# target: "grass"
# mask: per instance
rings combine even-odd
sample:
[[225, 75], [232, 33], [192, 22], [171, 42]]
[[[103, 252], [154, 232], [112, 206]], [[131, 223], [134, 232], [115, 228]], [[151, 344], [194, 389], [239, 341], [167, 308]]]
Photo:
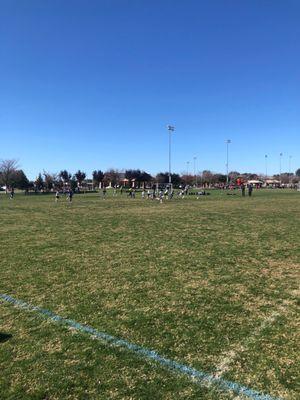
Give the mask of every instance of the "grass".
[[[282, 190], [254, 191], [253, 198], [242, 198], [215, 191], [209, 196], [201, 198], [177, 199], [160, 204], [156, 201], [120, 197], [103, 200], [96, 194], [74, 196], [72, 205], [63, 200], [56, 204], [53, 196], [17, 196], [12, 200], [0, 193], [0, 291], [102, 331], [157, 351], [162, 355], [214, 375], [228, 358], [222, 377], [284, 399], [296, 400], [299, 396], [297, 361], [297, 301], [299, 297], [299, 281], [300, 193]], [[0, 399], [177, 399], [233, 399], [232, 393], [223, 392], [212, 386], [199, 386], [187, 379], [125, 351], [109, 346], [0, 301], [0, 332], [7, 340], [0, 340]]]

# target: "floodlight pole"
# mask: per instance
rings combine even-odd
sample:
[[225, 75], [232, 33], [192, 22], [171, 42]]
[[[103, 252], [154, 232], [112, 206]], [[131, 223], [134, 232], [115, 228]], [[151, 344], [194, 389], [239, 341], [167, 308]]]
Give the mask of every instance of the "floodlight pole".
[[265, 158], [265, 175], [267, 179], [268, 171], [268, 156], [266, 153]]
[[282, 159], [283, 153], [280, 153], [280, 160], [279, 158], [280, 164], [280, 175], [279, 173], [280, 181], [281, 181], [282, 167]]
[[229, 182], [229, 145], [231, 142], [230, 138], [229, 140], [228, 138], [226, 141], [226, 156], [227, 154], [226, 163], [226, 173], [227, 177], [226, 178], [227, 186]]
[[168, 175], [169, 181], [169, 192], [173, 191], [172, 190], [171, 173], [171, 133], [175, 131], [175, 127], [170, 125], [167, 126], [167, 127], [169, 134], [169, 171]]
[[291, 185], [291, 161], [292, 157], [293, 156], [289, 155], [289, 182]]
[[195, 184], [197, 188], [197, 182], [196, 167], [196, 163], [197, 157], [195, 156], [193, 157], [194, 163], [194, 170]]

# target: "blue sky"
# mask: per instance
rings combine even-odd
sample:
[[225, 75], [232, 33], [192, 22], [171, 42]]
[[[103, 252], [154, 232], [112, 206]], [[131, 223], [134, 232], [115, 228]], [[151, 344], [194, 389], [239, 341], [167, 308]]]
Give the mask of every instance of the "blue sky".
[[279, 155], [282, 151], [282, 170], [287, 172], [291, 155], [292, 171], [300, 167], [300, 2], [296, 0], [107, 0], [25, 0], [2, 0], [0, 7], [0, 158], [16, 158], [29, 177], [33, 178], [43, 169], [54, 172], [65, 168], [73, 172], [79, 168], [91, 175], [92, 170], [114, 168], [140, 168], [153, 173], [168, 169], [168, 137], [166, 125], [173, 124], [176, 128], [172, 144], [172, 170], [177, 173], [186, 170], [188, 161], [192, 170], [193, 156], [197, 156], [197, 170], [209, 169], [225, 173], [226, 153], [225, 139], [231, 138], [229, 170], [265, 172], [265, 154], [268, 154], [268, 173], [279, 173]]

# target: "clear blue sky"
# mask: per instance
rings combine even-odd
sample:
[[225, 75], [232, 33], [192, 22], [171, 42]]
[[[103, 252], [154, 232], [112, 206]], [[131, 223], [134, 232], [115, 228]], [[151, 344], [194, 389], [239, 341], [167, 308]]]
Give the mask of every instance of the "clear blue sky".
[[300, 166], [300, 2], [296, 0], [91, 0], [2, 0], [0, 7], [0, 158], [18, 158], [21, 166], [31, 179], [44, 169], [53, 172], [66, 168], [72, 172], [79, 168], [91, 175], [93, 169], [122, 168], [141, 168], [153, 173], [168, 169], [168, 139], [166, 124], [175, 124], [172, 167], [174, 172], [185, 171], [187, 162], [197, 156], [197, 169], [224, 172], [226, 160], [225, 139], [231, 138], [229, 170], [265, 172], [264, 154], [268, 154], [268, 169], [270, 173], [279, 173], [279, 153], [283, 153], [282, 170], [288, 171], [288, 158], [292, 155], [292, 171]]

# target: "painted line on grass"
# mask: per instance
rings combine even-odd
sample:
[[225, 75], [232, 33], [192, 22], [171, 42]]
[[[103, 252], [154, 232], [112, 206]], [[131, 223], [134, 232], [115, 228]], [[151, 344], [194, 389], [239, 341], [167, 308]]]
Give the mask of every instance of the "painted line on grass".
[[275, 320], [280, 316], [279, 312], [275, 311], [270, 316], [263, 320], [260, 326], [248, 337], [245, 342], [237, 345], [236, 348], [227, 351], [225, 356], [217, 366], [213, 376], [219, 378], [226, 373], [229, 369], [231, 365], [241, 353], [245, 352], [248, 347], [254, 342], [264, 329], [274, 323]]
[[233, 348], [227, 351], [223, 358], [217, 366], [215, 371], [213, 375], [218, 378], [221, 378], [230, 368], [232, 364], [240, 354], [244, 352], [248, 349], [250, 345], [254, 343], [264, 330], [272, 325], [280, 316], [285, 315], [288, 308], [291, 304], [290, 302], [284, 302], [278, 306], [276, 310], [263, 320], [259, 326], [254, 330], [253, 330], [251, 335], [247, 337], [247, 339], [242, 343], [240, 343]]
[[279, 400], [279, 399], [252, 389], [234, 382], [219, 378], [205, 372], [199, 371], [191, 367], [161, 356], [156, 351], [131, 343], [126, 340], [115, 337], [86, 325], [83, 325], [73, 320], [62, 317], [46, 309], [44, 309], [14, 298], [8, 295], [0, 293], [0, 299], [13, 305], [19, 308], [34, 312], [58, 324], [72, 328], [80, 332], [89, 334], [94, 338], [101, 340], [107, 344], [127, 350], [147, 360], [153, 361], [168, 369], [181, 375], [190, 378], [192, 382], [202, 385], [212, 384], [216, 386], [221, 390], [235, 393], [237, 395], [245, 396], [253, 400]]

